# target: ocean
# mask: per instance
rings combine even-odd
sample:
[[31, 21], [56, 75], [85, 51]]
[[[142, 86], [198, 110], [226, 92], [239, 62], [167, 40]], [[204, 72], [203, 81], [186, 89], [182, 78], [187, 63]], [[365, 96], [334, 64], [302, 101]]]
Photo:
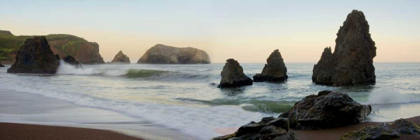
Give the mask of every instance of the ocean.
[[[9, 74], [5, 72], [10, 65], [0, 69], [0, 89], [4, 89], [35, 94], [70, 102], [78, 105], [114, 111], [133, 117], [137, 117], [200, 139], [208, 139], [220, 135], [218, 132], [226, 128], [235, 128], [253, 121], [259, 121], [262, 117], [271, 116], [277, 116], [291, 108], [294, 103], [311, 94], [315, 94], [323, 90], [332, 90], [347, 93], [355, 100], [363, 104], [371, 104], [373, 109], [367, 121], [392, 121], [396, 119], [416, 116], [420, 115], [420, 63], [375, 63], [377, 84], [372, 85], [337, 87], [314, 85], [311, 80], [313, 63], [286, 63], [289, 79], [284, 83], [269, 83], [263, 82], [240, 88], [230, 89], [220, 89], [216, 87], [221, 79], [220, 74], [224, 63], [188, 65], [160, 65], [138, 64], [117, 64], [83, 65], [83, 69], [77, 69], [67, 64], [61, 64], [56, 75], [31, 74]], [[250, 77], [262, 71], [264, 64], [257, 64], [243, 63], [242, 66], [246, 75]]]

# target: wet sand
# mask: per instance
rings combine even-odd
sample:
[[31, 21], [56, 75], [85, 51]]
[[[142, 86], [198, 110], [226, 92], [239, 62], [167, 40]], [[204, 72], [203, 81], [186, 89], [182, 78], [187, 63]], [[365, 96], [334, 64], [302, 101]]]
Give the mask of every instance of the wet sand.
[[[95, 135], [84, 136], [90, 139], [90, 138], [104, 134], [111, 137], [111, 138], [123, 136], [122, 133], [127, 138], [137, 138], [159, 140], [192, 140], [197, 139], [190, 136], [183, 134], [176, 130], [170, 129], [150, 122], [141, 118], [128, 116], [117, 112], [101, 109], [81, 106], [68, 102], [50, 98], [40, 95], [0, 89], [0, 123], [0, 129], [1, 140], [5, 136], [10, 136], [14, 138], [39, 138], [42, 136], [48, 136], [48, 138], [40, 138], [43, 139], [55, 139], [56, 136], [60, 136], [65, 137], [75, 135], [79, 135], [83, 136], [86, 132], [91, 132]], [[4, 130], [12, 129], [19, 133], [11, 133], [14, 131], [2, 131]], [[79, 137], [75, 138], [69, 137], [71, 139], [79, 139]]]
[[[332, 129], [316, 130], [293, 130], [298, 137], [299, 140], [336, 140], [338, 139], [345, 134], [352, 131], [356, 131], [359, 130], [365, 126], [376, 125], [380, 124], [382, 122], [365, 122], [357, 125], [353, 125], [339, 128]], [[404, 135], [399, 139], [416, 140], [420, 139], [420, 135]], [[408, 120], [412, 121], [418, 125], [420, 125], [420, 116], [415, 116], [417, 117], [408, 118]]]
[[3, 140], [123, 140], [142, 140], [142, 139], [122, 134], [110, 131], [104, 130], [92, 129], [82, 128], [68, 127], [54, 126], [32, 125], [25, 124], [5, 123], [0, 123], [0, 139]]

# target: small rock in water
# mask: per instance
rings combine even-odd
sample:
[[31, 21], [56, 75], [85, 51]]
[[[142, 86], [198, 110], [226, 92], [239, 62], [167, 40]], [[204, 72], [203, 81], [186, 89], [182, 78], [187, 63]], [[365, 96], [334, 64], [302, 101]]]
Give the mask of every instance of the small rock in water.
[[278, 49], [275, 49], [268, 58], [267, 61], [267, 63], [263, 69], [262, 73], [254, 75], [253, 78], [254, 82], [262, 82], [266, 81], [271, 82], [283, 82], [287, 80], [288, 78], [287, 73], [287, 69], [285, 65], [284, 61]]
[[130, 63], [130, 60], [128, 56], [127, 56], [120, 50], [116, 55], [112, 61], [110, 62], [116, 63], [114, 62], [123, 63]]
[[252, 85], [253, 83], [252, 79], [248, 77], [243, 73], [243, 69], [237, 61], [233, 59], [228, 59], [227, 62], [223, 68], [223, 72], [222, 70], [221, 75], [222, 78], [218, 87], [221, 88], [242, 87], [240, 86]]
[[83, 68], [81, 64], [73, 57], [69, 55], [65, 57], [63, 57], [63, 61], [66, 63], [70, 64], [76, 67], [77, 68]]
[[371, 105], [362, 105], [356, 102], [350, 97], [344, 93], [328, 91], [322, 91], [315, 95], [311, 95], [307, 96], [303, 99], [295, 104], [292, 109], [280, 115], [282, 117], [289, 118], [290, 127], [296, 129], [317, 129], [334, 128], [354, 124], [360, 123], [365, 120], [371, 111]]
[[351, 132], [346, 134], [339, 139], [343, 140], [389, 140], [398, 138], [402, 135], [416, 135], [420, 134], [420, 128], [414, 123], [410, 121], [403, 119], [399, 119], [394, 122], [384, 123], [380, 124], [376, 126], [367, 126], [358, 131]]

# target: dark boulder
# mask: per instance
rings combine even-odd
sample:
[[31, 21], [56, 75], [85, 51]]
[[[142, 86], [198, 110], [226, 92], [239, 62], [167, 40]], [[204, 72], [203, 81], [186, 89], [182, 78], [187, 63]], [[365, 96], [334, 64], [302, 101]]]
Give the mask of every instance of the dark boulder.
[[221, 88], [239, 87], [248, 85], [252, 85], [253, 83], [252, 79], [248, 77], [243, 73], [243, 69], [237, 61], [233, 59], [228, 59], [227, 62], [223, 68], [223, 72], [222, 70], [221, 75], [222, 78], [218, 87]]
[[9, 73], [44, 73], [51, 74], [56, 73], [59, 63], [56, 58], [54, 54], [51, 50], [49, 45], [45, 37], [43, 36], [36, 36], [38, 37], [31, 38], [26, 40], [25, 43], [20, 49], [17, 53], [16, 58], [16, 60], [12, 66], [6, 71]]
[[55, 56], [58, 61], [60, 61], [61, 60], [59, 55], [57, 53]]
[[336, 43], [334, 53], [332, 53], [331, 48], [325, 48], [321, 58], [318, 63], [314, 66], [313, 70], [312, 81], [317, 84], [340, 86], [350, 85], [367, 84], [372, 84], [376, 82], [375, 69], [373, 65], [373, 59], [376, 55], [376, 49], [375, 42], [373, 41], [369, 32], [369, 25], [362, 11], [353, 10], [347, 17], [343, 25], [339, 30], [337, 34]]
[[274, 139], [279, 140], [293, 140], [297, 139], [294, 133], [293, 132], [289, 132], [289, 124], [288, 120], [284, 118], [280, 118], [266, 117], [267, 118], [263, 118], [259, 123], [252, 122], [246, 125], [240, 127], [235, 133], [227, 135], [214, 138], [213, 140], [270, 140]]
[[82, 67], [80, 63], [73, 57], [69, 55], [67, 56], [62, 58], [64, 62], [72, 65], [76, 67], [77, 68]]
[[0, 67], [5, 67], [5, 66], [0, 63]]
[[262, 82], [266, 81], [271, 82], [282, 82], [286, 81], [288, 77], [287, 74], [287, 69], [285, 65], [284, 61], [278, 49], [275, 49], [268, 58], [267, 60], [267, 64], [265, 65], [261, 74], [257, 74], [253, 76], [254, 83], [255, 82]]
[[356, 131], [348, 133], [340, 138], [342, 140], [387, 140], [396, 139], [400, 137], [402, 136], [400, 135], [419, 135], [420, 133], [420, 128], [414, 123], [410, 121], [403, 119], [399, 119], [394, 122], [384, 123], [380, 124], [376, 126], [367, 126], [358, 131]]
[[300, 129], [320, 129], [333, 128], [355, 124], [362, 123], [371, 112], [371, 105], [362, 105], [356, 102], [350, 97], [347, 94], [343, 93], [328, 91], [322, 91], [315, 95], [310, 95], [295, 104], [292, 109], [280, 115], [282, 117], [289, 118], [291, 128]]

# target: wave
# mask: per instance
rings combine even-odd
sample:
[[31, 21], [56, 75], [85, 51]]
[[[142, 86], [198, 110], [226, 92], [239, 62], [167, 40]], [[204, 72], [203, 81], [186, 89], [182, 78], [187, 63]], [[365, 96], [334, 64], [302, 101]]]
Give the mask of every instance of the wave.
[[74, 66], [70, 64], [66, 63], [62, 60], [60, 60], [60, 64], [58, 70], [57, 69], [57, 74], [64, 75], [92, 75], [101, 74], [101, 73], [92, 68], [77, 68]]
[[92, 67], [84, 68], [77, 68], [72, 65], [68, 64], [61, 60], [61, 62], [57, 72], [57, 74], [62, 75], [87, 75], [108, 76], [117, 76], [129, 78], [140, 78], [150, 80], [178, 80], [193, 79], [191, 80], [205, 79], [210, 77], [210, 75], [191, 74], [178, 72], [160, 70], [142, 69], [108, 69], [90, 68]]
[[268, 100], [248, 99], [217, 99], [208, 101], [206, 100], [202, 100], [187, 98], [176, 98], [177, 100], [190, 102], [194, 102], [208, 105], [213, 106], [221, 106], [232, 105], [236, 105], [240, 106], [243, 110], [254, 112], [260, 112], [270, 114], [276, 114], [285, 112], [291, 109], [296, 101], [288, 101], [280, 100], [272, 101]]
[[397, 104], [416, 103], [420, 103], [420, 95], [418, 94], [402, 94], [397, 91], [390, 89], [379, 89], [369, 94], [368, 101], [368, 102], [366, 103], [375, 105], [388, 104]]

